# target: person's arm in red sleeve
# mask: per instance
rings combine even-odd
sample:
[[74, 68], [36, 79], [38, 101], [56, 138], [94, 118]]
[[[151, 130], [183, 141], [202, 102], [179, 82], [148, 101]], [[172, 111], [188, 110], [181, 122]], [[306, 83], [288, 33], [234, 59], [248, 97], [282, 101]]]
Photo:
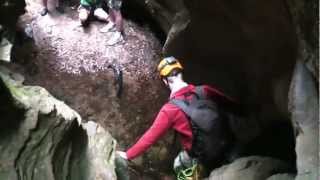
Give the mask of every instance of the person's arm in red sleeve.
[[244, 111], [242, 107], [239, 102], [238, 102], [234, 99], [226, 95], [217, 89], [211, 86], [205, 85], [204, 86], [204, 90], [207, 96], [215, 101], [221, 106], [226, 110], [234, 113], [239, 115], [243, 115]]
[[159, 139], [163, 136], [172, 125], [172, 124], [166, 112], [162, 110], [158, 113], [158, 114], [155, 120], [152, 125], [144, 134], [138, 141], [138, 142], [131, 147], [131, 148], [127, 150], [126, 154], [128, 159], [131, 160], [145, 152], [152, 145]]

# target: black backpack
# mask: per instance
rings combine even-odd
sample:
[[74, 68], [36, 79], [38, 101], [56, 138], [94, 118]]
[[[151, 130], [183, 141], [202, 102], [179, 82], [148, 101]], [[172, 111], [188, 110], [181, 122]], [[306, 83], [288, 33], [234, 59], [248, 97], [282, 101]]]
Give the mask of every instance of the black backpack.
[[188, 117], [189, 121], [191, 125], [193, 136], [192, 148], [190, 152], [188, 152], [191, 156], [196, 158], [202, 163], [207, 166], [213, 166], [211, 165], [217, 163], [221, 160], [226, 149], [230, 144], [231, 140], [230, 131], [227, 124], [225, 117], [219, 108], [216, 103], [209, 99], [205, 95], [203, 86], [196, 86], [196, 93], [191, 93], [191, 100], [183, 99], [185, 100], [177, 99], [171, 99], [169, 102], [179, 107]]

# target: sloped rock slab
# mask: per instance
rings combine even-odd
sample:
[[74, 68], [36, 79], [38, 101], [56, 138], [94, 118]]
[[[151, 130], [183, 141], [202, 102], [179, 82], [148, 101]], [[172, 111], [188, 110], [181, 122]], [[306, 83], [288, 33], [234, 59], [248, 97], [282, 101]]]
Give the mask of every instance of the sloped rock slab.
[[286, 163], [280, 160], [275, 159], [266, 157], [250, 156], [252, 157], [246, 157], [238, 159], [231, 164], [227, 165], [224, 166], [211, 172], [210, 176], [207, 180], [264, 180], [273, 175], [274, 174], [280, 173], [288, 171], [289, 167]]
[[314, 179], [318, 176], [319, 168], [319, 143], [315, 143], [319, 141], [319, 106], [317, 84], [312, 76], [312, 74], [301, 60], [298, 60], [295, 69], [293, 76], [289, 95], [290, 99], [289, 108], [291, 112], [292, 121], [295, 128], [296, 140], [296, 146], [295, 148], [297, 156], [297, 167], [298, 175], [296, 179]]
[[295, 179], [295, 175], [291, 174], [275, 174], [277, 175], [273, 175], [266, 180], [294, 180]]
[[0, 179], [7, 179], [14, 180], [18, 179], [37, 180], [55, 180], [74, 179], [81, 180], [90, 179], [109, 180], [116, 179], [114, 168], [114, 149], [116, 144], [111, 135], [98, 125], [90, 122], [85, 124], [81, 124], [81, 118], [78, 113], [71, 109], [64, 103], [51, 96], [45, 89], [35, 86], [22, 86], [23, 77], [13, 73], [4, 68], [0, 67], [0, 110], [2, 123], [0, 136]]

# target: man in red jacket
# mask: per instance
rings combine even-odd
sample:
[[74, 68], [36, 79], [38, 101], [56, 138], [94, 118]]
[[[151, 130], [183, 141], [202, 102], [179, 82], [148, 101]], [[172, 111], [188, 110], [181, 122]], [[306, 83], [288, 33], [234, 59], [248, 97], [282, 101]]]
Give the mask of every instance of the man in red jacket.
[[[125, 152], [120, 151], [116, 152], [123, 158], [128, 160], [132, 160], [146, 151], [170, 129], [173, 128], [178, 133], [183, 149], [175, 160], [174, 165], [174, 170], [177, 171], [181, 169], [181, 165], [184, 165], [183, 169], [188, 168], [193, 171], [195, 169], [191, 169], [196, 164], [197, 158], [192, 156], [190, 153], [192, 149], [193, 137], [194, 139], [190, 121], [185, 113], [178, 107], [168, 101], [161, 109], [152, 125], [134, 145]], [[183, 80], [182, 73], [182, 66], [176, 58], [172, 57], [167, 57], [162, 60], [158, 66], [158, 70], [164, 84], [171, 90], [170, 99], [190, 99], [197, 89], [194, 85], [188, 84]], [[226, 103], [233, 103], [232, 99], [224, 95], [223, 93], [212, 87], [207, 85], [203, 85], [205, 96], [219, 102]]]

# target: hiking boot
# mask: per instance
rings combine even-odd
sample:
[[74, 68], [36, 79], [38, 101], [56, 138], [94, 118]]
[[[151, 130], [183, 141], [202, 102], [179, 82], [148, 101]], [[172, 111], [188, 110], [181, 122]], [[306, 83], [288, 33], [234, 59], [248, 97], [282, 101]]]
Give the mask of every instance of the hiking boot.
[[32, 39], [33, 39], [33, 29], [31, 25], [29, 24], [28, 23], [24, 29], [24, 34], [25, 34], [27, 38]]
[[123, 41], [123, 38], [120, 32], [116, 32], [112, 34], [111, 38], [107, 41], [107, 45], [110, 46], [112, 46], [118, 43]]
[[115, 32], [116, 30], [115, 24], [114, 23], [110, 23], [110, 21], [107, 25], [100, 29], [100, 32], [104, 33], [109, 32]]
[[45, 16], [48, 12], [48, 9], [47, 8], [43, 8], [41, 12], [40, 13], [41, 16]]
[[80, 19], [80, 27], [81, 25], [84, 29], [85, 28], [89, 26], [89, 24], [88, 20], [81, 21]]

